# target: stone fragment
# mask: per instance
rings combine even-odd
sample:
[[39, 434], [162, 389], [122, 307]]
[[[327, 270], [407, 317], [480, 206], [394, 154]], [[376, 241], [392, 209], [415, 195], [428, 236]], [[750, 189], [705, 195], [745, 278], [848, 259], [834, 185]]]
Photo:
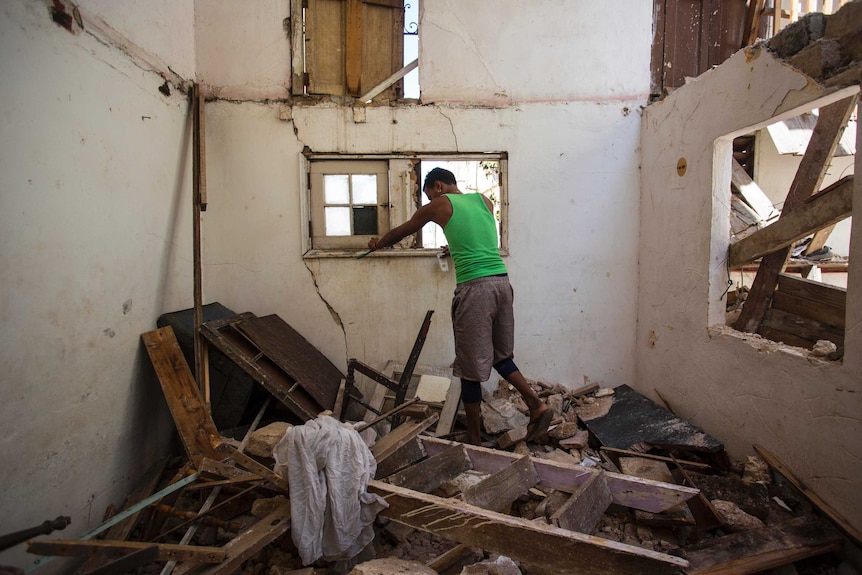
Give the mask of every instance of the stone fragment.
[[578, 430], [573, 436], [560, 440], [559, 444], [561, 448], [572, 450], [580, 450], [587, 446], [589, 439], [589, 432], [586, 430]]
[[372, 560], [357, 565], [350, 571], [349, 575], [437, 575], [437, 571], [418, 561], [390, 558]]
[[492, 434], [499, 434], [515, 428], [523, 426], [528, 424], [529, 418], [518, 410], [510, 401], [493, 397], [481, 403], [481, 409], [483, 424], [487, 433]]
[[452, 497], [462, 492], [467, 488], [478, 483], [487, 477], [487, 474], [472, 470], [463, 473], [450, 480], [443, 483], [438, 490], [443, 497]]
[[758, 483], [766, 485], [770, 484], [772, 481], [771, 471], [767, 463], [763, 459], [755, 455], [748, 457], [744, 465], [742, 480], [744, 484], [751, 484]]
[[285, 422], [274, 422], [266, 426], [253, 432], [250, 437], [246, 449], [248, 454], [259, 457], [273, 458], [273, 450], [275, 446], [283, 437], [288, 428], [293, 426]]
[[727, 524], [728, 530], [732, 532], [743, 531], [765, 526], [763, 521], [742, 511], [736, 504], [728, 501], [715, 499], [710, 502]]
[[559, 440], [567, 439], [573, 436], [577, 433], [578, 429], [577, 423], [565, 422], [554, 427], [549, 433], [550, 437]]
[[582, 461], [571, 454], [559, 449], [556, 449], [549, 453], [539, 456], [540, 458], [554, 461], [565, 464], [576, 465]]
[[595, 392], [594, 396], [598, 398], [614, 395], [615, 392], [613, 388], [600, 388]]
[[492, 561], [487, 560], [463, 567], [459, 575], [523, 575], [517, 564], [510, 558], [503, 556], [499, 556]]
[[833, 342], [826, 340], [818, 340], [815, 344], [812, 349], [812, 354], [816, 356], [827, 356], [833, 352], [837, 351], [837, 346]]

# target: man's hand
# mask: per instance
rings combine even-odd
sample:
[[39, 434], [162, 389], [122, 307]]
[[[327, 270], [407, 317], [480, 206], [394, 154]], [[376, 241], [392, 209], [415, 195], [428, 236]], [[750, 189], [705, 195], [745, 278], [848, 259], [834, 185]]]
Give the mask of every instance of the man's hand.
[[438, 249], [440, 249], [439, 255], [442, 257], [449, 257], [450, 253], [448, 245], [444, 245], [446, 246], [442, 246]]
[[372, 237], [368, 242], [368, 248], [372, 250], [377, 250], [378, 248], [377, 246], [379, 239], [378, 237]]

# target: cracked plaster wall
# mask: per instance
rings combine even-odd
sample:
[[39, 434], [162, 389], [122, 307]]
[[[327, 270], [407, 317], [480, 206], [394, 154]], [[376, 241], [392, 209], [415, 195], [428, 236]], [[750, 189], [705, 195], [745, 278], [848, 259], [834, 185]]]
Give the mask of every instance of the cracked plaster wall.
[[[724, 442], [732, 457], [740, 458], [753, 453], [752, 444], [758, 443], [774, 454], [806, 484], [858, 528], [862, 523], [862, 502], [859, 497], [862, 474], [862, 451], [859, 446], [862, 381], [861, 287], [852, 285], [862, 266], [859, 241], [851, 242], [850, 290], [848, 294], [846, 356], [843, 365], [812, 359], [804, 352], [740, 334], [726, 327], [708, 328], [723, 323], [724, 302], [720, 297], [726, 286], [724, 263], [728, 242], [730, 143], [732, 137], [812, 107], [809, 103], [824, 95], [822, 90], [765, 51], [739, 52], [719, 67], [703, 75], [645, 110], [642, 134], [643, 154], [637, 356], [637, 389], [652, 397], [657, 390], [682, 418], [686, 418]], [[683, 177], [677, 174], [678, 159], [685, 158], [688, 167]], [[822, 104], [847, 96], [845, 92], [826, 97]], [[856, 182], [855, 197], [860, 199], [860, 183]]]
[[[73, 34], [52, 22], [47, 3], [19, 0], [0, 3], [0, 126], [4, 137], [0, 143], [0, 335], [0, 486], [0, 533], [9, 533], [39, 525], [60, 515], [69, 516], [73, 523], [53, 537], [76, 538], [99, 526], [109, 503], [119, 507], [151, 463], [168, 451], [175, 431], [139, 334], [153, 329], [160, 313], [191, 307], [191, 163], [187, 97], [178, 92], [168, 97], [158, 91], [164, 80], [130, 59], [128, 54], [85, 32]], [[19, 545], [0, 553], [0, 564], [26, 566], [38, 558]], [[142, 37], [159, 36], [163, 28], [140, 30], [146, 18], [140, 3], [123, 3], [128, 21], [136, 21]], [[70, 561], [56, 558], [39, 573], [68, 571]], [[192, 3], [172, 2], [170, 14], [190, 13]], [[178, 53], [162, 52], [181, 67], [186, 63]]]
[[[213, 50], [198, 50], [199, 77], [220, 98], [230, 98], [245, 84], [247, 102], [212, 102], [207, 104], [208, 209], [205, 215], [205, 285], [208, 298], [236, 310], [279, 314], [344, 371], [349, 356], [381, 368], [389, 360], [406, 361], [427, 308], [436, 310], [420, 363], [446, 367], [453, 361], [449, 310], [455, 275], [441, 273], [435, 257], [302, 259], [300, 151], [307, 145], [312, 151], [350, 153], [507, 151], [509, 155], [509, 268], [516, 295], [516, 359], [527, 376], [576, 386], [586, 379], [612, 385], [632, 382], [637, 268], [639, 109], [648, 98], [652, 12], [649, 7], [633, 0], [625, 2], [629, 17], [619, 20], [619, 9], [584, 1], [541, 0], [526, 7], [517, 1], [422, 1], [420, 78], [424, 104], [365, 108], [365, 122], [355, 123], [352, 107], [329, 102], [295, 104], [266, 103], [272, 93], [260, 80], [280, 65], [286, 82], [289, 74], [274, 27], [233, 27], [238, 8], [197, 10], [198, 43]], [[280, 22], [287, 15], [286, 4], [272, 1], [241, 10], [251, 22]], [[230, 27], [231, 39], [224, 47], [215, 40]], [[626, 43], [607, 43], [608, 34], [626, 39]]]

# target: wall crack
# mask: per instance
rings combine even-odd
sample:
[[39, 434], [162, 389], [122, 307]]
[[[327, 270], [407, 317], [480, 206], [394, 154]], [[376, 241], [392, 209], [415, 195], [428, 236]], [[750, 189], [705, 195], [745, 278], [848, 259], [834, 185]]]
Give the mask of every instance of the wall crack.
[[348, 358], [348, 351], [346, 329], [342, 320], [339, 314], [323, 295], [318, 282], [315, 272], [309, 264], [307, 260], [303, 259], [303, 262], [311, 277], [315, 289], [320, 299], [325, 305], [331, 316], [335, 322], [340, 328], [342, 332], [344, 340], [346, 362]]

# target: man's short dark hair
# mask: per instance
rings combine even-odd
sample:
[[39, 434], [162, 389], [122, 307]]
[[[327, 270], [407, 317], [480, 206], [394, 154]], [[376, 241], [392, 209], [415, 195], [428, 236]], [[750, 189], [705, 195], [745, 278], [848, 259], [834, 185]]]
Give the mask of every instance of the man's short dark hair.
[[423, 190], [426, 189], [438, 181], [440, 181], [445, 184], [454, 185], [456, 184], [456, 180], [455, 175], [450, 171], [439, 167], [431, 170], [426, 176], [425, 181], [423, 186]]

